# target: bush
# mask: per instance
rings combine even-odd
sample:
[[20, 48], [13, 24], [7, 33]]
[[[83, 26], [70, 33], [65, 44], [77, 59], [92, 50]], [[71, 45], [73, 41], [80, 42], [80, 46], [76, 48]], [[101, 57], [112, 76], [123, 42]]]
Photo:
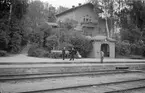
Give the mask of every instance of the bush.
[[39, 45], [34, 43], [35, 44], [32, 44], [28, 51], [28, 56], [38, 57], [42, 57], [44, 55], [45, 51], [45, 50], [39, 47]]
[[127, 56], [131, 53], [130, 44], [131, 43], [127, 42], [121, 41], [123, 42], [118, 42], [116, 45], [116, 54], [119, 55]]
[[60, 43], [58, 47], [59, 50], [62, 50], [65, 46], [66, 50], [70, 50], [73, 46], [73, 45], [67, 42], [62, 42], [64, 43]]
[[92, 49], [92, 45], [91, 41], [86, 38], [85, 37], [80, 35], [78, 35], [74, 36], [74, 37], [70, 39], [70, 44], [72, 44], [76, 50], [80, 53], [81, 56], [86, 58], [91, 51]]
[[31, 50], [31, 52], [28, 52], [28, 56], [37, 57], [44, 57], [44, 56], [46, 53], [44, 49], [38, 48], [34, 50]]
[[40, 32], [35, 32], [30, 34], [29, 35], [29, 39], [31, 43], [36, 43], [41, 45], [43, 41], [43, 34]]
[[53, 58], [61, 58], [61, 54], [59, 53], [52, 52], [52, 53], [47, 52], [44, 56], [44, 57]]
[[11, 45], [11, 49], [10, 52], [14, 54], [19, 53], [21, 50], [21, 46], [19, 45]]
[[143, 55], [144, 57], [145, 48], [145, 44], [144, 44], [140, 42], [136, 42], [136, 43], [131, 44], [131, 49], [132, 53], [130, 54], [137, 55]]
[[49, 51], [50, 51], [54, 48], [57, 47], [58, 43], [58, 40], [56, 36], [54, 35], [47, 37], [46, 40], [46, 46]]
[[44, 50], [46, 49], [40, 48], [38, 44], [33, 44], [30, 48], [28, 52], [28, 56], [37, 57], [41, 57], [54, 58], [61, 58], [61, 51], [59, 52], [55, 52], [51, 51], [53, 52], [48, 51]]
[[3, 57], [8, 55], [6, 51], [2, 50], [0, 50], [0, 57]]
[[9, 38], [5, 31], [4, 31], [0, 29], [0, 49], [3, 50], [7, 48], [9, 42]]
[[10, 39], [10, 43], [8, 47], [10, 50], [8, 51], [15, 54], [20, 52], [22, 48], [21, 44], [22, 40], [22, 36], [17, 32], [12, 32], [14, 33], [11, 33], [13, 37]]

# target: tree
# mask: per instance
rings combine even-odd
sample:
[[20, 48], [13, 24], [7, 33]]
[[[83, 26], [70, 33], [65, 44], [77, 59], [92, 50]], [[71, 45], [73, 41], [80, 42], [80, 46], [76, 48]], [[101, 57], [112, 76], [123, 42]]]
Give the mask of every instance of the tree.
[[[39, 0], [35, 0], [35, 1], [30, 2], [30, 4], [28, 8], [29, 10], [27, 16], [26, 14], [27, 20], [26, 22], [27, 24], [26, 28], [29, 28], [31, 30], [30, 33], [32, 36], [38, 36], [34, 34], [40, 33], [39, 34], [44, 38], [39, 39], [42, 45], [41, 46], [45, 47], [46, 39], [49, 35], [50, 36], [52, 28], [51, 30], [51, 27], [46, 23], [49, 22], [54, 22], [56, 21], [55, 17], [55, 13], [56, 13], [55, 7], [54, 7], [48, 3], [43, 3], [43, 2]], [[34, 35], [32, 35], [33, 33]], [[32, 38], [33, 40], [33, 37]]]
[[44, 3], [38, 0], [30, 2], [28, 9], [28, 12], [26, 16], [27, 18], [27, 23], [28, 25], [27, 26], [32, 28], [32, 30], [36, 30], [37, 26], [44, 22], [46, 20], [48, 20], [49, 8], [49, 4], [48, 3]]
[[[144, 32], [144, 26], [145, 22], [144, 18], [145, 14], [144, 9], [145, 9], [145, 5], [143, 0], [127, 0], [123, 2], [122, 1], [123, 6], [121, 6], [125, 8], [120, 8], [120, 11], [118, 12], [116, 12], [116, 14], [119, 20], [118, 24], [119, 23], [122, 30], [123, 31], [127, 32], [125, 31], [127, 31], [128, 35], [126, 35], [126, 39], [130, 41], [132, 43], [138, 41], [140, 41], [145, 40], [144, 37], [145, 33]], [[125, 38], [124, 34], [126, 33], [121, 32], [122, 38], [123, 41], [125, 39], [124, 36]], [[133, 38], [128, 38], [128, 37], [132, 37]]]
[[145, 10], [144, 12], [145, 8], [145, 4], [143, 0], [139, 0], [135, 1], [135, 0], [130, 4], [129, 4], [132, 8], [130, 11], [130, 19], [132, 20], [132, 24], [133, 22], [137, 28], [139, 28], [138, 32], [139, 31], [140, 32], [140, 36], [139, 40], [142, 40], [144, 36], [142, 35], [145, 35], [145, 28], [144, 30], [145, 26]]
[[60, 5], [57, 9], [57, 14], [61, 13], [69, 9], [69, 8], [61, 6]]
[[46, 46], [49, 51], [50, 51], [56, 47], [57, 47], [58, 43], [58, 38], [54, 35], [52, 35], [46, 38]]
[[81, 55], [81, 56], [86, 58], [91, 51], [92, 49], [92, 44], [90, 40], [89, 40], [84, 36], [75, 32], [73, 34], [72, 32], [72, 37], [70, 37], [70, 39], [69, 43], [73, 45], [73, 46]]
[[55, 18], [56, 11], [55, 7], [51, 6], [49, 8], [48, 21], [49, 22], [55, 22], [56, 20], [56, 16]]
[[[105, 19], [105, 23], [106, 29], [107, 37], [112, 37], [112, 33], [114, 33], [110, 31], [112, 30], [111, 27], [112, 29], [114, 25], [112, 24], [114, 24], [112, 20], [113, 20], [113, 15], [114, 5], [113, 7], [114, 0], [91, 0], [89, 1], [93, 3], [95, 7], [94, 8], [95, 11], [99, 16], [100, 17], [104, 19]], [[103, 12], [98, 14], [98, 9], [99, 7], [102, 11]], [[109, 24], [111, 24], [110, 28], [109, 25]]]
[[0, 18], [4, 18], [7, 17], [8, 19], [9, 15], [11, 15], [13, 13], [12, 17], [13, 16], [14, 16], [18, 18], [19, 19], [21, 19], [24, 15], [25, 13], [26, 15], [28, 4], [28, 0], [1, 0], [0, 3], [0, 7], [1, 5], [0, 9], [1, 15], [0, 13]]
[[25, 39], [23, 39], [27, 37], [26, 36], [24, 32], [22, 21], [24, 17], [24, 16], [27, 12], [28, 2], [28, 0], [1, 0], [0, 3], [0, 13], [1, 11], [0, 16], [0, 34], [1, 34], [5, 35], [3, 37], [5, 38], [0, 38], [4, 40], [1, 40], [5, 42], [1, 42], [0, 45], [5, 43], [6, 45], [2, 48], [8, 51], [12, 51], [16, 52], [20, 51], [21, 47], [23, 46], [24, 42]]

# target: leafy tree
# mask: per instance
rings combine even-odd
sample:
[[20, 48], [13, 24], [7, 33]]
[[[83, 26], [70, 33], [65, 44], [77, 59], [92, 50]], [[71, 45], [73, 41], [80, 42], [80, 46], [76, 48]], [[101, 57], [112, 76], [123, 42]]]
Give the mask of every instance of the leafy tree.
[[[113, 30], [112, 32], [114, 25], [114, 16], [113, 18], [114, 14], [114, 8], [115, 10], [114, 6], [114, 2], [116, 1], [112, 0], [90, 0], [90, 3], [91, 1], [94, 5], [94, 9], [97, 15], [100, 15], [98, 16], [102, 18], [106, 20], [105, 21], [106, 25], [105, 23], [106, 29], [107, 37], [112, 37], [113, 33]], [[98, 8], [102, 10], [101, 14], [98, 10]]]
[[49, 4], [48, 3], [44, 3], [38, 0], [34, 0], [36, 1], [31, 1], [28, 8], [28, 12], [26, 16], [27, 20], [26, 18], [27, 22], [28, 25], [27, 26], [32, 28], [32, 30], [36, 30], [38, 25], [39, 25], [44, 22], [44, 21], [48, 19], [49, 10], [48, 7], [49, 9]]
[[64, 28], [69, 31], [70, 30], [74, 28], [75, 28], [78, 23], [77, 21], [67, 18], [63, 21], [65, 22], [58, 22], [58, 23], [60, 26], [60, 28]]
[[8, 47], [8, 43], [9, 43], [8, 37], [6, 33], [7, 32], [5, 32], [0, 29], [0, 43], [1, 47], [0, 45], [0, 50], [4, 50]]
[[116, 53], [123, 56], [128, 56], [131, 52], [130, 43], [125, 41], [121, 41], [123, 42], [117, 42], [116, 45]]
[[55, 22], [56, 20], [56, 16], [55, 18], [56, 11], [55, 7], [51, 6], [49, 8], [48, 21], [49, 22]]
[[0, 32], [1, 36], [3, 33], [3, 37], [1, 38], [3, 42], [0, 43], [0, 44], [4, 44], [5, 45], [0, 48], [7, 50], [8, 51], [12, 51], [16, 53], [21, 50], [21, 48], [24, 44], [25, 46], [24, 42], [27, 42], [25, 32], [23, 28], [23, 24], [20, 22], [24, 19], [24, 15], [27, 13], [28, 1], [29, 0], [1, 0], [0, 3]]
[[57, 10], [57, 14], [61, 13], [69, 9], [69, 8], [61, 6], [59, 6]]
[[29, 35], [29, 39], [31, 43], [37, 43], [39, 46], [40, 48], [42, 46], [43, 40], [43, 34], [39, 32], [34, 32], [30, 34]]
[[135, 0], [131, 3], [133, 4], [129, 4], [133, 7], [130, 11], [130, 19], [133, 21], [131, 22], [135, 24], [135, 27], [136, 25], [139, 30], [138, 31], [140, 32], [140, 36], [139, 40], [142, 40], [144, 36], [142, 35], [145, 35], [145, 29], [144, 31], [145, 25], [144, 27], [145, 23], [145, 10], [144, 12], [145, 8], [145, 4], [143, 0], [141, 0], [135, 1]]
[[[145, 12], [144, 13], [145, 5], [143, 0], [125, 0], [127, 1], [123, 2], [126, 7], [121, 9], [122, 10], [117, 13], [116, 11], [116, 15], [118, 16], [120, 26], [123, 32], [121, 32], [122, 40], [126, 39], [133, 43], [134, 42], [144, 40], [144, 34], [145, 36], [144, 30], [144, 26], [145, 22], [144, 18]], [[124, 33], [125, 35], [124, 31], [128, 33], [125, 38]], [[128, 37], [132, 37], [133, 38], [128, 38]]]
[[74, 48], [78, 51], [79, 51], [79, 52], [82, 56], [83, 57], [87, 57], [87, 55], [91, 52], [92, 46], [92, 44], [90, 40], [89, 40], [84, 36], [80, 34], [76, 33], [72, 34], [72, 37], [70, 37], [70, 42], [69, 40], [70, 44], [72, 44]]
[[47, 37], [46, 40], [46, 46], [49, 51], [50, 51], [56, 47], [57, 47], [58, 43], [58, 38], [54, 35]]
[[[36, 36], [36, 37], [39, 35], [35, 35], [36, 34], [40, 33], [39, 34], [41, 35], [41, 39], [38, 40], [40, 40], [39, 43], [41, 42], [41, 46], [45, 47], [46, 42], [46, 38], [52, 34], [52, 32], [51, 34], [52, 30], [50, 26], [49, 26], [47, 22], [55, 22], [55, 12], [56, 14], [55, 6], [54, 8], [51, 4], [50, 6], [49, 3], [45, 3], [39, 0], [34, 0], [36, 1], [31, 1], [28, 8], [28, 14], [26, 15], [27, 19], [28, 20], [24, 23], [27, 23], [26, 28], [30, 29], [31, 30], [30, 33], [31, 34], [32, 38], [33, 39], [33, 36], [35, 37]], [[32, 43], [33, 41], [33, 40], [32, 41], [31, 39]], [[34, 34], [34, 35], [33, 35], [32, 34]]]
[[17, 17], [19, 19], [21, 19], [24, 15], [25, 13], [26, 15], [28, 4], [28, 0], [1, 0], [0, 3], [0, 7], [1, 5], [0, 9], [1, 15], [0, 13], [0, 18], [6, 18], [7, 16], [7, 18], [11, 15]]

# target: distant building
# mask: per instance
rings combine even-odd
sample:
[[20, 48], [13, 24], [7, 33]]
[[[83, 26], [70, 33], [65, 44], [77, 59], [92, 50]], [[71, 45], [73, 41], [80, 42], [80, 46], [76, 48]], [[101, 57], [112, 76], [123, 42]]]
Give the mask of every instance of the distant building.
[[[105, 55], [105, 57], [109, 57], [114, 58], [115, 56], [115, 40], [106, 37], [107, 35], [106, 31], [105, 20], [98, 17], [98, 15], [94, 12], [94, 8], [93, 4], [89, 3], [85, 4], [82, 5], [80, 4], [76, 7], [74, 6], [70, 9], [56, 15], [57, 19], [57, 22], [64, 22], [68, 20], [68, 19], [72, 20], [77, 21], [78, 24], [77, 24], [75, 28], [77, 31], [81, 31], [85, 36], [92, 40], [93, 44], [93, 48], [91, 53], [90, 53], [89, 57], [97, 58], [100, 57], [100, 51], [103, 51]], [[102, 10], [98, 9], [97, 13], [102, 12], [100, 11]]]

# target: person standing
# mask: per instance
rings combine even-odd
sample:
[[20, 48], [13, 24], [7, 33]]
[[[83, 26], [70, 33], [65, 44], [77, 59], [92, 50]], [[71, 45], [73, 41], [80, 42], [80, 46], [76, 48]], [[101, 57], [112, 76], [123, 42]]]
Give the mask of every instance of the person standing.
[[64, 51], [66, 51], [65, 46], [62, 50], [62, 59], [65, 60], [65, 58], [66, 52]]
[[73, 47], [72, 47], [70, 51], [70, 60], [74, 60], [75, 51]]
[[104, 52], [102, 50], [100, 53], [101, 63], [103, 63], [104, 56]]

